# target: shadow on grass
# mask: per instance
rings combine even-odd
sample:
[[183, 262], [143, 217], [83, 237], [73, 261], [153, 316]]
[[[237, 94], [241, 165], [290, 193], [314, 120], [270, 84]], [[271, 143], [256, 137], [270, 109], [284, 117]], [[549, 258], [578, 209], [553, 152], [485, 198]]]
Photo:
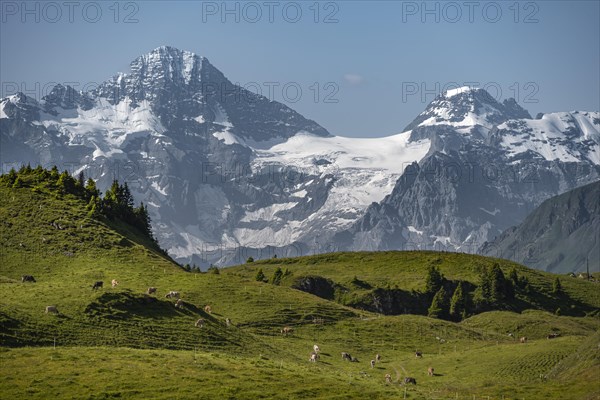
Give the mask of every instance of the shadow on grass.
[[202, 316], [207, 319], [216, 321], [216, 319], [203, 311], [198, 307], [190, 303], [185, 303], [183, 308], [176, 308], [174, 302], [143, 294], [134, 293], [129, 290], [124, 291], [106, 292], [102, 294], [88, 305], [85, 309], [85, 314], [92, 317], [96, 317], [125, 320], [135, 317], [160, 318], [171, 318], [183, 315], [191, 315]]

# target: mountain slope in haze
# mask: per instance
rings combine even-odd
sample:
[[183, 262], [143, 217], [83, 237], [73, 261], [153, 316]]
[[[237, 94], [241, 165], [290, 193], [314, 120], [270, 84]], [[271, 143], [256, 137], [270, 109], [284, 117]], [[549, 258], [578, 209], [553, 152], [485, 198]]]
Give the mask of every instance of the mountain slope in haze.
[[489, 256], [507, 258], [531, 267], [557, 273], [574, 272], [585, 272], [589, 261], [590, 272], [597, 272], [600, 267], [600, 181], [577, 188], [546, 200], [538, 207], [519, 225], [508, 229], [493, 241], [484, 244], [479, 253]]

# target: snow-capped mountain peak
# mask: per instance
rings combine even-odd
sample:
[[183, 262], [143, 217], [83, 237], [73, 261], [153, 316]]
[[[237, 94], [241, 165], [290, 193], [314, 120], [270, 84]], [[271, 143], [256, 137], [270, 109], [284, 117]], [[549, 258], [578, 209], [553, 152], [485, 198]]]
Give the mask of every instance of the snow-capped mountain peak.
[[525, 118], [531, 118], [528, 112], [519, 106], [514, 99], [508, 99], [500, 103], [484, 89], [467, 87], [461, 87], [447, 91], [435, 98], [405, 129], [410, 130], [420, 127], [447, 125], [452, 127], [461, 133], [473, 135], [477, 137], [486, 137], [489, 130], [501, 123], [510, 119]]
[[132, 74], [139, 79], [164, 79], [173, 82], [182, 82], [189, 85], [192, 80], [196, 81], [200, 79], [200, 71], [205, 58], [188, 51], [184, 51], [168, 46], [163, 46], [155, 49], [150, 52], [135, 59], [130, 65]]
[[465, 86], [461, 87], [447, 90], [443, 95], [444, 97], [448, 99], [452, 97], [461, 94], [466, 93], [477, 90], [479, 89], [472, 87], [468, 86]]

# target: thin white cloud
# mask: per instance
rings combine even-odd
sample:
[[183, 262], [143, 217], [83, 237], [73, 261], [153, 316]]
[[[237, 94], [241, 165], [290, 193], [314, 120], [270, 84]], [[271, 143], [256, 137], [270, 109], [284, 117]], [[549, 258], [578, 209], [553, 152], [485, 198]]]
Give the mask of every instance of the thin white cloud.
[[363, 76], [353, 73], [348, 73], [344, 75], [344, 77], [345, 81], [351, 85], [357, 85], [361, 84], [364, 80]]

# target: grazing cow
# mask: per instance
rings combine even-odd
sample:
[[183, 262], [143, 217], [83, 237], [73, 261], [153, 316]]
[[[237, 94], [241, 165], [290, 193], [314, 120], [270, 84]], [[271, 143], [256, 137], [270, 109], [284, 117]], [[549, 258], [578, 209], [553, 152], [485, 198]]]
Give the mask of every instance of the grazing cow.
[[375, 360], [371, 360], [370, 363], [371, 368], [374, 368], [376, 362]]
[[93, 284], [92, 289], [98, 289], [103, 287], [103, 281], [98, 281]]
[[311, 352], [309, 360], [310, 362], [314, 362], [316, 363], [319, 357], [318, 353], [314, 352]]
[[195, 323], [195, 327], [202, 328], [205, 322], [206, 321], [202, 318], [198, 319]]
[[385, 375], [385, 381], [387, 384], [391, 384], [392, 383], [392, 379], [391, 374], [387, 373]]
[[349, 353], [345, 352], [341, 352], [342, 360], [345, 360], [352, 361], [352, 357]]
[[527, 337], [522, 337], [519, 339], [520, 343], [526, 343], [527, 341]]
[[411, 377], [405, 377], [404, 380], [404, 384], [411, 384], [416, 385], [416, 379]]
[[415, 357], [417, 358], [421, 358], [423, 357], [422, 352], [418, 351], [415, 351]]
[[50, 313], [57, 314], [59, 313], [57, 307], [55, 306], [46, 306], [45, 312], [46, 314]]
[[113, 288], [119, 285], [119, 282], [115, 279], [114, 278], [111, 282], [111, 285]]
[[357, 358], [353, 357], [351, 357], [350, 361], [353, 362], [354, 362], [358, 363], [359, 361]]
[[28, 282], [32, 282], [34, 283], [36, 282], [35, 278], [31, 275], [23, 275], [22, 278], [22, 283]]
[[381, 357], [380, 354], [376, 354], [375, 359], [376, 362], [380, 362], [381, 361]]
[[428, 370], [428, 375], [430, 376], [434, 376], [434, 369], [433, 367], [429, 367]]
[[547, 339], [552, 339], [556, 338], [560, 336], [560, 333], [552, 333], [547, 336]]
[[176, 309], [177, 308], [179, 308], [183, 309], [184, 307], [184, 301], [182, 299], [178, 299], [175, 304]]
[[165, 296], [165, 298], [174, 298], [179, 299], [180, 297], [180, 293], [176, 291], [169, 291]]
[[293, 328], [288, 326], [286, 326], [282, 328], [281, 331], [282, 334], [285, 335], [291, 334], [293, 332]]
[[231, 320], [228, 318], [226, 318], [225, 322], [227, 327], [230, 327], [231, 325]]
[[206, 305], [204, 308], [204, 311], [209, 314], [213, 313], [212, 312], [212, 309], [210, 305]]
[[315, 353], [319, 353], [320, 351], [320, 349], [318, 345], [316, 344], [314, 344], [313, 349]]
[[156, 287], [149, 287], [147, 290], [147, 294], [149, 295], [154, 294], [156, 293], [157, 289]]

